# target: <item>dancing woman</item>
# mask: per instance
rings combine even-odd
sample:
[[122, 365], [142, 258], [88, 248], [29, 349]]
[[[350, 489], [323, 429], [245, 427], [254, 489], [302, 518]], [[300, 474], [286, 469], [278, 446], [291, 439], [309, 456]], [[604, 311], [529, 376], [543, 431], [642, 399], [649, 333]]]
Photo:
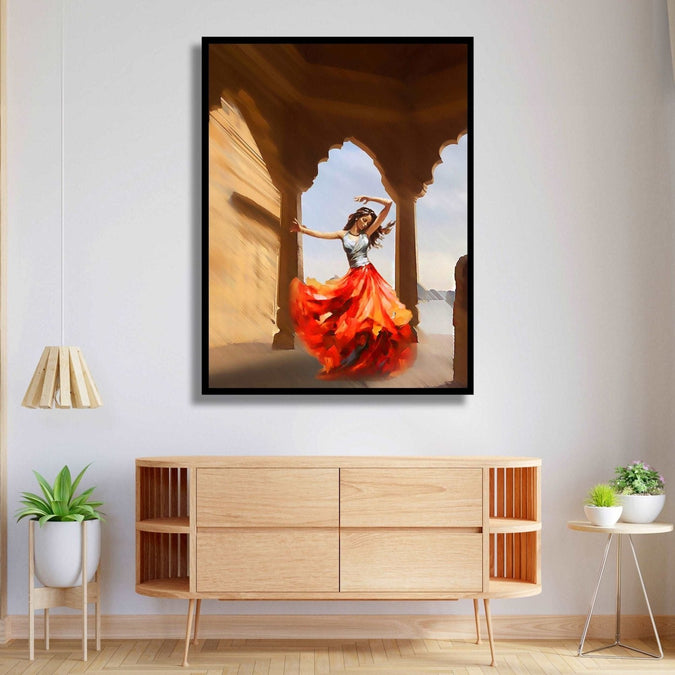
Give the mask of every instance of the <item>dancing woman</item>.
[[350, 267], [346, 275], [339, 279], [322, 284], [310, 278], [305, 285], [297, 278], [292, 280], [290, 289], [291, 311], [297, 334], [303, 341], [309, 352], [317, 358], [323, 367], [318, 376], [322, 379], [388, 377], [399, 375], [414, 362], [416, 351], [416, 336], [410, 324], [412, 314], [398, 299], [394, 290], [380, 275], [368, 258], [368, 248], [381, 246], [380, 239], [390, 232], [395, 223], [383, 224], [391, 207], [391, 200], [374, 197], [358, 196], [354, 200], [361, 203], [374, 202], [384, 206], [378, 215], [368, 206], [362, 206], [350, 215], [344, 229], [333, 232], [320, 232], [307, 228], [294, 219], [290, 230], [321, 239], [340, 239]]

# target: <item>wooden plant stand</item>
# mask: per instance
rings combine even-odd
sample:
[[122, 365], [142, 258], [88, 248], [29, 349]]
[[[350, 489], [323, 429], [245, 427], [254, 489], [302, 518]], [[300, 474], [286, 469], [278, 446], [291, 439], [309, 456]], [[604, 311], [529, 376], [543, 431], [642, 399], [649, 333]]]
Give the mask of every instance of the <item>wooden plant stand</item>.
[[[29, 525], [29, 660], [34, 661], [35, 622], [34, 617], [35, 610], [44, 609], [44, 629], [45, 649], [49, 650], [50, 643], [49, 626], [49, 609], [63, 606], [82, 610], [82, 641], [83, 661], [87, 661], [88, 616], [87, 611], [88, 603], [95, 603], [95, 629], [96, 651], [100, 651], [101, 616], [100, 611], [100, 580], [98, 567], [93, 581], [69, 588], [41, 587], [35, 587], [34, 538], [35, 520], [30, 520]], [[81, 568], [83, 572], [82, 577], [86, 577], [87, 550], [86, 543], [86, 532], [87, 520], [81, 523], [82, 529]]]

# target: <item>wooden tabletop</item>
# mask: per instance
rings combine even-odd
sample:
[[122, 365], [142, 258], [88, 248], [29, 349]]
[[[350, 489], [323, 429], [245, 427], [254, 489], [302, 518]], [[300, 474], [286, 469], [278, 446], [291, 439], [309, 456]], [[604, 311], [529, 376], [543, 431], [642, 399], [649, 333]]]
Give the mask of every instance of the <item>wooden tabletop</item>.
[[281, 455], [277, 456], [250, 455], [246, 456], [227, 455], [198, 456], [170, 456], [142, 457], [136, 459], [136, 466], [163, 468], [184, 467], [189, 469], [208, 468], [334, 468], [454, 468], [486, 467], [507, 468], [540, 467], [542, 462], [541, 458], [502, 456], [434, 456], [430, 457], [412, 456], [321, 456], [314, 455], [298, 456]]
[[634, 523], [627, 523], [619, 522], [614, 525], [607, 527], [596, 526], [587, 521], [568, 521], [567, 525], [569, 529], [586, 532], [606, 533], [615, 534], [649, 534], [664, 533], [672, 531], [674, 527], [672, 523], [656, 522], [642, 524]]

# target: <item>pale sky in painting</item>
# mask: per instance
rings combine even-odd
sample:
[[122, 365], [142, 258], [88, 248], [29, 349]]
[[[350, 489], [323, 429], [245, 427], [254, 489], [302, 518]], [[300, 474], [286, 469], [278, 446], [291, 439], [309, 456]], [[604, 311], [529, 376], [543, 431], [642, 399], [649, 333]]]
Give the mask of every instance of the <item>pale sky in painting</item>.
[[[417, 237], [418, 281], [427, 289], [454, 290], [454, 268], [458, 258], [467, 253], [467, 135], [459, 143], [446, 146], [441, 153], [442, 162], [434, 169], [434, 180], [423, 197], [417, 201], [416, 215]], [[350, 142], [345, 142], [342, 148], [330, 151], [328, 160], [319, 165], [318, 175], [313, 185], [302, 197], [302, 222], [307, 228], [328, 232], [343, 229], [348, 217], [358, 206], [352, 199], [358, 194], [386, 197], [379, 173], [369, 156]], [[346, 258], [339, 240], [322, 240], [304, 235], [304, 278], [315, 278], [322, 282], [335, 276], [342, 276], [348, 269]], [[395, 236], [394, 231], [383, 240], [382, 248], [368, 251], [371, 261], [390, 284], [394, 284], [394, 260]], [[377, 212], [382, 207], [371, 203], [367, 204]], [[389, 215], [395, 220], [395, 205]]]

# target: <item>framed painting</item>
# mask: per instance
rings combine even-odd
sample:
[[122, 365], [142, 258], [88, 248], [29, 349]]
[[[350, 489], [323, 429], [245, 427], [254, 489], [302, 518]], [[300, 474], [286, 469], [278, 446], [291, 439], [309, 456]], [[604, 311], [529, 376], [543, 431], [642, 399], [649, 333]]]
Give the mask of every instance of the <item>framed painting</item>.
[[473, 394], [473, 38], [204, 38], [203, 43], [202, 139], [203, 143], [203, 286], [202, 393], [207, 394], [354, 394]]

